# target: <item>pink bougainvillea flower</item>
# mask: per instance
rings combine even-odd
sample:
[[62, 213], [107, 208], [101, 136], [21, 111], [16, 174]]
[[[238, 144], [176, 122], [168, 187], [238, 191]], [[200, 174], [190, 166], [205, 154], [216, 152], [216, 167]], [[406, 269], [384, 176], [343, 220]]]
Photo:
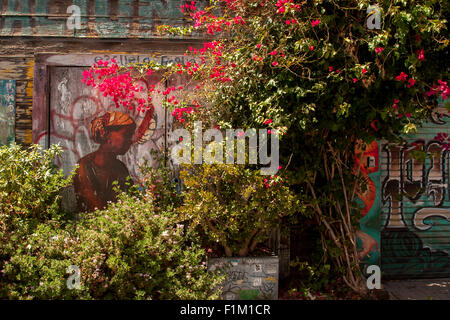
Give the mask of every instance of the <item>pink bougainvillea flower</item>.
[[312, 27], [314, 27], [320, 24], [321, 21], [316, 19], [315, 21], [314, 19], [311, 23]]
[[[447, 97], [450, 93], [449, 89], [446, 82], [439, 80], [438, 81], [440, 85], [441, 96], [444, 101], [448, 98]], [[450, 111], [449, 112], [450, 114]]]
[[256, 46], [258, 49], [261, 48], [262, 44], [257, 44]]
[[277, 54], [278, 53], [277, 50], [275, 50], [269, 53], [269, 54], [273, 56]]
[[424, 50], [422, 49], [417, 51], [416, 50], [417, 57], [418, 55], [418, 59], [419, 61], [423, 61], [425, 60], [424, 55]]
[[351, 79], [353, 80], [353, 83], [355, 83], [359, 80], [356, 78]]
[[408, 84], [406, 86], [409, 88], [413, 86], [415, 83], [417, 81], [412, 78], [411, 77], [408, 81]]
[[401, 72], [400, 75], [396, 76], [395, 79], [395, 80], [404, 82], [405, 81], [407, 80], [408, 75], [403, 72]]
[[242, 138], [245, 134], [245, 132], [243, 131], [239, 131], [237, 135], [238, 135], [239, 138]]
[[338, 70], [337, 68], [336, 73], [341, 74], [341, 70], [339, 68]]
[[279, 62], [275, 61], [273, 62], [272, 63], [272, 64], [274, 67], [278, 65], [278, 63]]
[[311, 51], [314, 50], [314, 46], [309, 46], [309, 50]]
[[272, 119], [269, 119], [265, 121], [265, 125], [267, 125], [273, 122]]
[[367, 72], [367, 71], [364, 67], [362, 70], [362, 74], [368, 73]]
[[374, 49], [376, 50], [375, 51], [377, 54], [383, 51], [384, 49], [382, 47], [378, 47]]
[[331, 66], [328, 67], [328, 68], [330, 72], [333, 71], [333, 67]]
[[269, 134], [271, 134], [271, 130], [269, 128], [268, 133]]
[[286, 24], [289, 25], [291, 24], [291, 20], [286, 20]]
[[394, 104], [392, 105], [393, 109], [397, 109], [398, 107], [399, 100], [398, 99], [394, 99]]
[[412, 116], [411, 113], [406, 113], [406, 115], [405, 113], [406, 117], [410, 118]]

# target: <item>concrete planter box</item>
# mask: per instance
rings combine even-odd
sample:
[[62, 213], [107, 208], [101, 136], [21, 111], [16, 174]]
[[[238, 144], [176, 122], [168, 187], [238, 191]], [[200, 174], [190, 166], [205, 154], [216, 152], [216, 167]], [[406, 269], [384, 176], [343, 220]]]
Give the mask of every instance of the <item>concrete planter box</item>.
[[266, 257], [250, 257], [228, 258], [213, 258], [208, 261], [208, 270], [213, 271], [219, 269], [223, 270], [226, 274], [226, 279], [223, 284], [223, 294], [222, 298], [225, 300], [278, 300], [279, 258], [276, 256], [268, 256]]

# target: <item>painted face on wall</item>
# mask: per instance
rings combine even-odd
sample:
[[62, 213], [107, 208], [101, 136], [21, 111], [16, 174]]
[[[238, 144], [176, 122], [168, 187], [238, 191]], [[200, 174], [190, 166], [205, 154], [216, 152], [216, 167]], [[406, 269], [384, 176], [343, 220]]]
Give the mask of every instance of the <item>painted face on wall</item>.
[[135, 126], [131, 125], [129, 126], [120, 127], [119, 129], [110, 131], [109, 135], [108, 133], [107, 143], [110, 151], [118, 155], [124, 155], [128, 151], [132, 144], [132, 140], [135, 130]]

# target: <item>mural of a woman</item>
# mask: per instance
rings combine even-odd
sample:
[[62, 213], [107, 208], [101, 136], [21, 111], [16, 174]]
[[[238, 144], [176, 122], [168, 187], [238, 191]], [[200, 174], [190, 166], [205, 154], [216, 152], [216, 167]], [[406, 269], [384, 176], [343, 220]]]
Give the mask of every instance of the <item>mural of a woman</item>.
[[156, 122], [153, 118], [154, 112], [154, 108], [152, 105], [147, 111], [137, 130], [136, 129], [137, 125], [131, 116], [125, 113], [114, 111], [109, 111], [91, 121], [90, 130], [93, 141], [101, 145], [98, 149], [82, 158], [78, 162], [79, 167], [77, 173], [74, 178], [74, 187], [77, 200], [78, 211], [83, 212], [95, 211], [95, 209], [102, 209], [106, 207], [108, 201], [114, 201], [116, 196], [113, 182], [117, 181], [120, 189], [125, 191], [127, 188], [127, 179], [130, 175], [126, 165], [116, 157], [127, 153], [133, 143], [139, 144], [148, 140], [156, 126]]
[[129, 176], [128, 170], [124, 163], [117, 159], [117, 156], [125, 154], [129, 149], [133, 143], [132, 139], [136, 129], [136, 125], [133, 119], [127, 114], [119, 112], [111, 111], [101, 116], [94, 119], [91, 123], [91, 134], [93, 141], [100, 144], [100, 146], [97, 151], [91, 153], [82, 158], [78, 162], [79, 168], [74, 179], [74, 186], [77, 199], [78, 210], [83, 212], [92, 211], [105, 208], [108, 201], [114, 201], [115, 197], [113, 181], [117, 181], [118, 185], [121, 190], [126, 190], [126, 181]]

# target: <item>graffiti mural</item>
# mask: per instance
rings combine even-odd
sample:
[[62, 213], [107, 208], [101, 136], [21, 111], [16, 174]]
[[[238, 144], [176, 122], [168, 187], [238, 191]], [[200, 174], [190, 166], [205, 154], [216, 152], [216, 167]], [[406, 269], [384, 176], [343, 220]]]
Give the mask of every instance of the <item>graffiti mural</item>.
[[[161, 155], [165, 149], [165, 112], [162, 106], [162, 95], [156, 93], [152, 95], [153, 107], [144, 112], [126, 110], [122, 107], [117, 108], [112, 100], [104, 97], [97, 91], [81, 83], [84, 68], [74, 67], [53, 67], [50, 73], [50, 111], [49, 115], [50, 129], [50, 137], [45, 131], [38, 135], [36, 143], [47, 145], [41, 140], [50, 139], [49, 144], [60, 144], [64, 151], [58, 162], [59, 166], [63, 168], [65, 174], [69, 174], [75, 165], [79, 166], [73, 187], [65, 193], [65, 201], [66, 209], [73, 211], [90, 211], [96, 208], [103, 208], [107, 202], [114, 200], [113, 181], [118, 181], [120, 189], [125, 189], [127, 176], [131, 178], [134, 183], [140, 183], [141, 175], [139, 166], [145, 159], [149, 165], [155, 167], [158, 161], [150, 154], [152, 150]], [[145, 97], [150, 86], [156, 85], [157, 92], [159, 88], [157, 75], [153, 75], [139, 83], [145, 88], [140, 94]]]
[[209, 260], [208, 267], [209, 271], [222, 270], [226, 273], [226, 278], [222, 285], [222, 295], [225, 300], [254, 300], [267, 299], [274, 300], [278, 299], [278, 291], [279, 259], [276, 257], [269, 257], [249, 258], [213, 258]]
[[16, 90], [15, 80], [0, 80], [0, 146], [4, 145], [8, 145], [15, 140], [15, 136], [14, 132], [15, 116], [15, 88]]
[[[383, 144], [382, 149], [382, 236], [382, 270], [387, 276], [398, 277], [415, 277], [450, 276], [450, 195], [449, 191], [450, 153], [435, 137], [438, 132], [449, 132], [450, 116], [445, 108], [439, 108], [436, 112], [434, 117], [421, 128], [417, 134], [406, 137], [406, 142], [402, 145]], [[420, 157], [421, 151], [425, 151], [427, 157]]]
[[362, 209], [361, 213], [362, 217], [360, 220], [360, 229], [356, 232], [358, 251], [360, 260], [363, 265], [379, 265], [380, 249], [379, 242], [380, 244], [380, 187], [379, 152], [379, 145], [377, 141], [374, 141], [370, 144], [359, 144], [356, 150], [355, 159], [355, 167], [359, 172], [364, 182], [362, 187], [357, 189], [356, 193], [358, 197], [357, 201]]

